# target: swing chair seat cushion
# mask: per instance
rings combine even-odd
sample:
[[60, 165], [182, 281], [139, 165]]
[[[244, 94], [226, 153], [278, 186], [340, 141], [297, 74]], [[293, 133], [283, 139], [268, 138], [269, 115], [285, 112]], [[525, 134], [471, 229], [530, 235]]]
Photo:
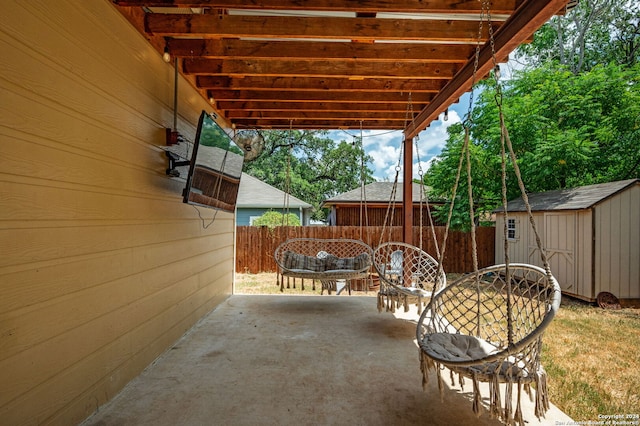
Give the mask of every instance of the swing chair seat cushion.
[[[435, 333], [424, 337], [422, 348], [431, 358], [447, 363], [466, 362], [480, 360], [499, 352], [499, 348], [482, 339], [467, 335], [443, 333]], [[468, 377], [472, 378], [474, 373], [483, 376], [497, 375], [503, 383], [528, 378], [526, 368], [514, 358], [510, 357], [506, 360], [501, 360], [483, 364], [476, 364], [465, 367], [448, 366], [453, 370]]]
[[308, 256], [290, 251], [285, 251], [283, 257], [283, 265], [287, 272], [298, 273], [314, 273], [336, 275], [347, 273], [356, 273], [369, 268], [370, 264], [370, 256], [366, 253], [362, 253], [354, 257], [342, 258], [329, 254], [323, 257], [313, 256]]
[[380, 294], [387, 296], [393, 296], [401, 294], [411, 296], [429, 298], [432, 296], [432, 292], [421, 288], [415, 287], [399, 287], [394, 287], [382, 288], [379, 290]]
[[458, 334], [440, 333], [435, 333], [425, 336], [422, 347], [430, 357], [447, 362], [463, 362], [483, 359], [498, 352], [498, 348], [485, 340], [471, 336]]

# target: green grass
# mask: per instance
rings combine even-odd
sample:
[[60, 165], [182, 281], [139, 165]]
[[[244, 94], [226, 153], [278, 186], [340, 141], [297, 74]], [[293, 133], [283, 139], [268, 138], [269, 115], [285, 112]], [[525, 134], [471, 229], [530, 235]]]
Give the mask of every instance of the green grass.
[[[272, 294], [295, 295], [320, 295], [321, 289], [321, 283], [316, 280], [314, 291], [312, 279], [304, 279], [305, 290], [302, 292], [302, 280], [299, 278], [295, 279], [291, 278], [288, 281], [289, 286], [287, 289], [287, 278], [284, 279], [284, 291], [280, 291], [280, 284], [276, 282], [276, 273], [261, 273], [257, 274], [236, 274], [235, 291], [236, 294]], [[376, 296], [378, 290], [362, 291], [356, 291], [355, 286], [351, 293], [363, 296]], [[341, 295], [349, 294], [346, 290]], [[328, 294], [325, 290], [324, 294]]]
[[289, 288], [287, 288], [287, 278], [285, 278], [284, 285], [284, 293], [280, 289], [280, 284], [276, 282], [276, 273], [261, 273], [259, 274], [236, 274], [235, 292], [238, 294], [285, 294], [289, 295], [293, 294], [304, 295], [320, 295], [320, 283], [316, 283], [316, 290], [312, 291], [312, 281], [305, 279], [304, 282], [305, 290], [302, 292], [302, 279], [295, 279], [296, 288], [293, 288], [294, 280], [289, 278]]
[[565, 297], [561, 308], [545, 334], [542, 357], [542, 363], [549, 375], [549, 386], [550, 400], [576, 421], [597, 420], [599, 415], [634, 414], [640, 412], [640, 309], [604, 310], [598, 307], [575, 301]]

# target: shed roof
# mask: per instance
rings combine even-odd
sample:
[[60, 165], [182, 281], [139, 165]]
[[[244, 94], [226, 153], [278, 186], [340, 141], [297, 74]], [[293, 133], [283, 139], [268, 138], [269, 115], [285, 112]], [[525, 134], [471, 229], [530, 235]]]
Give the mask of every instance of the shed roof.
[[[243, 172], [240, 184], [237, 202], [237, 208], [284, 208], [285, 192], [266, 183], [248, 174]], [[289, 208], [301, 208], [305, 209], [312, 208], [312, 205], [301, 200], [293, 196], [289, 195]]]
[[[579, 210], [589, 208], [622, 191], [636, 184], [640, 184], [640, 179], [625, 180], [585, 186], [569, 189], [558, 190], [528, 194], [528, 198], [532, 211], [565, 210]], [[519, 198], [508, 202], [507, 206], [507, 210], [513, 212], [523, 212], [527, 210], [522, 197]]]
[[[394, 183], [392, 182], [375, 182], [365, 185], [365, 190], [366, 202], [381, 203], [389, 203]], [[323, 202], [323, 207], [340, 204], [347, 204], [358, 203], [365, 200], [361, 193], [361, 188], [357, 188], [328, 199]], [[417, 183], [412, 183], [412, 197], [414, 203], [419, 203], [420, 197], [421, 185]], [[395, 201], [399, 203], [403, 200], [402, 182], [398, 183]], [[426, 186], [427, 194], [430, 189]]]

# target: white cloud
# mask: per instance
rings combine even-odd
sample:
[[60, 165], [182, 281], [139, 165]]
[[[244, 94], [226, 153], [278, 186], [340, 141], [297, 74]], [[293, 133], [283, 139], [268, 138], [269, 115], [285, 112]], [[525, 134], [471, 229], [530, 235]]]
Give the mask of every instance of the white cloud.
[[[394, 181], [400, 154], [400, 148], [403, 138], [402, 130], [395, 131], [365, 130], [362, 133], [365, 152], [373, 158], [372, 166], [374, 178], [379, 181]], [[447, 140], [447, 128], [453, 124], [461, 122], [461, 110], [466, 111], [468, 105], [463, 105], [465, 98], [468, 102], [468, 95], [461, 97], [461, 102], [449, 108], [447, 121], [444, 121], [444, 113], [440, 115], [439, 119], [431, 123], [431, 126], [420, 133], [417, 141], [418, 153], [415, 152], [415, 140], [413, 147], [414, 151], [413, 174], [414, 179], [419, 178], [418, 156], [424, 173], [426, 173], [433, 160], [439, 155]], [[335, 140], [350, 140], [350, 137], [359, 137], [361, 132], [352, 130], [348, 132], [342, 131], [333, 131], [328, 135]], [[402, 171], [400, 171], [400, 180], [402, 180]]]
[[[447, 128], [453, 124], [461, 122], [460, 116], [456, 110], [450, 109], [448, 113], [448, 119], [444, 122], [444, 113], [440, 115], [439, 120], [432, 122], [431, 126], [419, 133], [417, 142], [419, 153], [420, 163], [424, 174], [426, 172], [436, 156], [439, 155], [447, 140]], [[419, 165], [417, 161], [418, 156], [414, 152], [414, 156], [413, 175], [414, 179], [419, 178]]]

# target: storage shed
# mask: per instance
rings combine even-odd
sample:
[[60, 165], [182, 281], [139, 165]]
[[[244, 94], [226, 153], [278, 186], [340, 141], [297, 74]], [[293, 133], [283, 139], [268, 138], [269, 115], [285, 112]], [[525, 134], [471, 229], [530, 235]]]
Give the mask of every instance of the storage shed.
[[[623, 305], [640, 304], [640, 179], [627, 180], [540, 193], [533, 193], [528, 196], [537, 229], [548, 256], [551, 267], [565, 294], [593, 302], [600, 293], [610, 293], [617, 297]], [[510, 261], [542, 265], [523, 199], [519, 198], [508, 203], [508, 236]], [[504, 262], [504, 240], [496, 239], [496, 263]], [[496, 223], [497, 229], [504, 227], [503, 216], [498, 213]]]

